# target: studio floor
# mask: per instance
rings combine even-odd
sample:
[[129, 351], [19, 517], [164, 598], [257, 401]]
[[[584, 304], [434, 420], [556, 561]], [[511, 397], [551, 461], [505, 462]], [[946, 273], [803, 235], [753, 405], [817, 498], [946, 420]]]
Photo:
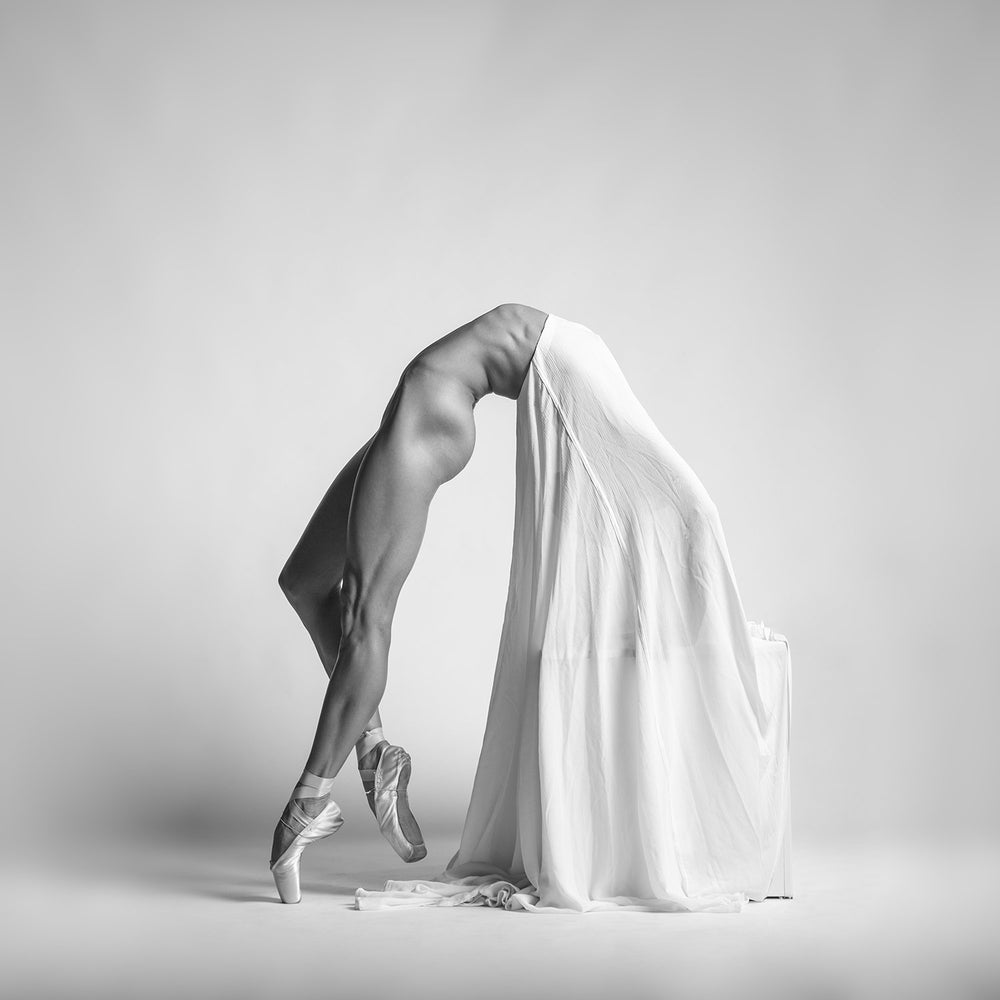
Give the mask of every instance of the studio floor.
[[260, 842], [135, 843], [119, 851], [50, 851], [44, 858], [15, 866], [6, 858], [0, 992], [10, 997], [178, 998], [420, 998], [651, 997], [983, 997], [1000, 996], [1000, 845], [870, 845], [828, 847], [795, 845], [796, 897], [750, 905], [738, 914], [536, 914], [472, 907], [360, 912], [352, 908], [355, 887], [379, 888], [386, 877], [431, 877], [447, 863], [454, 837], [432, 837], [429, 857], [415, 866], [401, 865], [375, 832], [366, 839], [333, 838], [305, 853], [302, 902], [291, 907], [277, 903]]

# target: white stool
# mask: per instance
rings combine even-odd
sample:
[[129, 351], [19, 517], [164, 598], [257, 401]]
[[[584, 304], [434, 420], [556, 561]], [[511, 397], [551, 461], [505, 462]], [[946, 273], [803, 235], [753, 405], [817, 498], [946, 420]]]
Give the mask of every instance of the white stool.
[[761, 790], [765, 817], [764, 840], [765, 861], [771, 873], [767, 897], [791, 898], [793, 894], [791, 856], [790, 759], [791, 667], [789, 644], [786, 638], [761, 622], [748, 621], [748, 625], [754, 650], [757, 679], [765, 711], [764, 745], [762, 749]]

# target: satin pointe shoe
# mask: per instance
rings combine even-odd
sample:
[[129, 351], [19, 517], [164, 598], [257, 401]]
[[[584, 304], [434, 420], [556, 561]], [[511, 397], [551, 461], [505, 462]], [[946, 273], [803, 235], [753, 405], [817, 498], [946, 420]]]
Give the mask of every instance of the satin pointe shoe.
[[334, 782], [334, 778], [326, 778], [304, 771], [278, 823], [296, 836], [270, 867], [280, 899], [284, 903], [298, 903], [301, 898], [299, 874], [300, 857], [305, 847], [335, 833], [344, 822], [339, 805], [331, 799], [316, 816], [309, 816], [299, 804], [299, 800], [324, 796], [330, 792]]
[[[389, 744], [384, 738], [380, 729], [364, 732], [359, 745], [359, 759], [378, 747], [377, 761], [374, 768], [358, 770], [363, 782], [372, 784], [371, 789], [366, 789], [381, 833], [401, 858], [408, 863], [419, 861], [426, 856], [427, 850], [418, 826], [408, 804], [407, 787], [411, 772], [411, 758], [403, 748]], [[413, 841], [405, 834], [400, 822], [401, 811], [406, 818], [408, 827], [412, 822]]]

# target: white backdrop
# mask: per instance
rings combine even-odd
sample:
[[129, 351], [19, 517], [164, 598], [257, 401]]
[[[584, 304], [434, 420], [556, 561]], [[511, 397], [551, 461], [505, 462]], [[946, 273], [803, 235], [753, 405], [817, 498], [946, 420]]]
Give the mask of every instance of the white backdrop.
[[[307, 751], [325, 680], [315, 650], [275, 584], [278, 571], [331, 478], [374, 429], [403, 364], [427, 343], [501, 301], [520, 301], [588, 325], [604, 338], [659, 427], [700, 476], [720, 509], [747, 613], [789, 635], [794, 665], [793, 782], [796, 837], [996, 834], [1000, 809], [988, 776], [1000, 749], [994, 724], [1000, 679], [995, 633], [998, 479], [995, 459], [1000, 145], [996, 128], [998, 6], [986, 3], [170, 3], [4, 4], [0, 11], [0, 282], [4, 351], [3, 760], [9, 791], [29, 806], [56, 792], [76, 806], [76, 827], [242, 827], [265, 841]], [[383, 710], [388, 735], [414, 755], [413, 806], [427, 830], [455, 831], [462, 820], [480, 746], [506, 593], [513, 514], [514, 403], [490, 397], [477, 407], [478, 448], [468, 468], [435, 499], [422, 553], [400, 599]], [[371, 829], [351, 761], [337, 792], [352, 827]]]

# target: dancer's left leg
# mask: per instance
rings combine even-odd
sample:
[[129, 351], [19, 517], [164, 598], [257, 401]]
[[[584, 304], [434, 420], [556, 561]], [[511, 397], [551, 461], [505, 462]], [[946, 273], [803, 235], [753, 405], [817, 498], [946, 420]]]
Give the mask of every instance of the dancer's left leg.
[[[348, 519], [344, 574], [340, 590], [341, 634], [336, 665], [331, 674], [313, 744], [303, 777], [312, 780], [333, 778], [373, 717], [385, 689], [391, 627], [399, 592], [415, 561], [425, 530], [429, 504], [441, 480], [433, 454], [402, 425], [390, 423], [379, 430], [361, 459]], [[299, 829], [284, 814], [276, 828], [271, 862], [285, 855]], [[317, 816], [329, 806], [329, 792], [289, 804], [285, 811], [291, 816], [303, 811]], [[404, 800], [400, 801], [399, 822], [409, 821], [421, 839]]]

